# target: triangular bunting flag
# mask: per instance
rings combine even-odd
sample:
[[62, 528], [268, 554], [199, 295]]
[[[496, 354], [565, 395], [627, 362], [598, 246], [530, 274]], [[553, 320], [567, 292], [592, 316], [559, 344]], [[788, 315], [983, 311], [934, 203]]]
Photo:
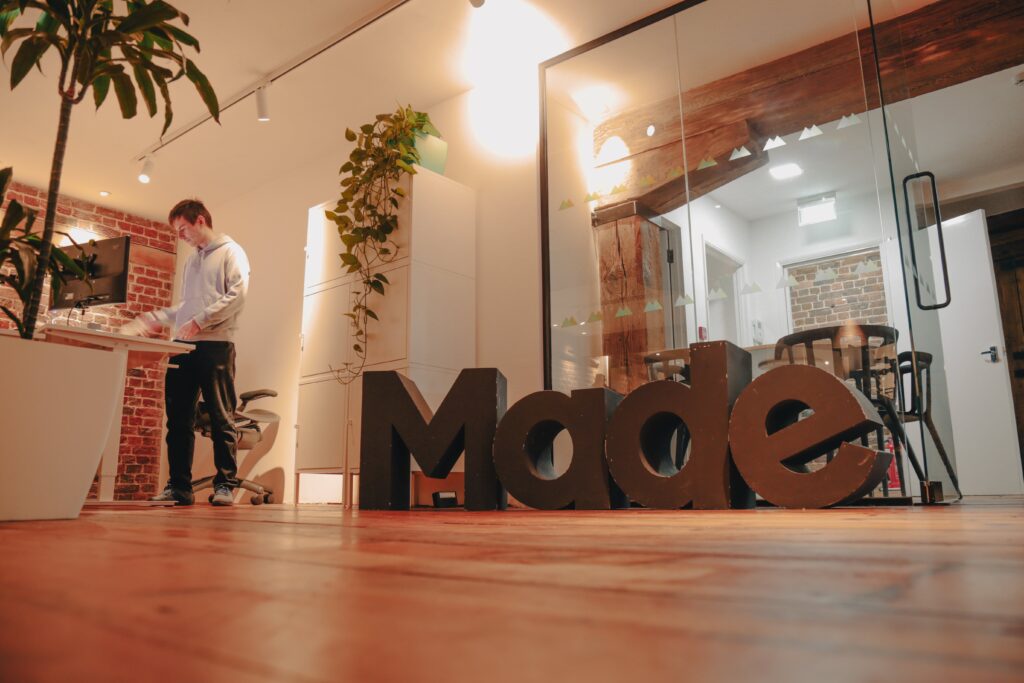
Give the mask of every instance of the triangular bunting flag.
[[861, 120], [855, 113], [847, 116], [843, 116], [837, 126], [837, 130], [839, 130], [856, 125], [861, 124]]
[[752, 154], [744, 145], [738, 148], [734, 148], [729, 158], [730, 161], [732, 161], [749, 156]]
[[822, 135], [823, 131], [816, 125], [812, 125], [811, 127], [805, 127], [799, 137], [800, 142], [801, 141]]

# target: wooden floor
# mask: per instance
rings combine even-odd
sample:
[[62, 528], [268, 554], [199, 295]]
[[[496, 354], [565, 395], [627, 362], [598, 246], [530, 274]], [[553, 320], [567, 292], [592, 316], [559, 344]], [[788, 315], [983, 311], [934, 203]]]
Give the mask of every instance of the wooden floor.
[[0, 682], [44, 681], [273, 681], [474, 681], [714, 681], [747, 678], [760, 681], [949, 681], [1024, 680], [1024, 499], [975, 500], [942, 508], [708, 512], [466, 512], [348, 513], [333, 508], [284, 506], [88, 511], [78, 521], [0, 524]]

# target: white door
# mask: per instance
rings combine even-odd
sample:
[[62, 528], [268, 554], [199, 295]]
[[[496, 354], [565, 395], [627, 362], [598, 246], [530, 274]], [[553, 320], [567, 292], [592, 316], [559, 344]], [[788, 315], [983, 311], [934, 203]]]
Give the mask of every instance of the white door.
[[[948, 265], [950, 305], [938, 311], [957, 469], [961, 489], [965, 495], [999, 495], [1024, 493], [1024, 489], [1012, 394], [1007, 368], [1001, 317], [985, 216], [981, 210], [943, 221], [943, 232]], [[937, 233], [933, 225], [929, 230], [933, 242], [932, 253], [938, 253]], [[996, 347], [996, 360], [987, 353], [991, 347]], [[941, 272], [935, 272], [936, 282], [941, 281]]]

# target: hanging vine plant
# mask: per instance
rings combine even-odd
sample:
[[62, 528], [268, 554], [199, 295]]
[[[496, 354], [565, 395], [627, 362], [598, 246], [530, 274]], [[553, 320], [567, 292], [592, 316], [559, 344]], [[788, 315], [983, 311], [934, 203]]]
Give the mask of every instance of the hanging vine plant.
[[326, 217], [335, 223], [345, 250], [340, 256], [343, 267], [350, 273], [358, 273], [358, 288], [350, 311], [344, 314], [352, 320], [355, 360], [334, 371], [339, 381], [347, 385], [360, 376], [366, 364], [368, 343], [367, 328], [370, 320], [379, 321], [378, 314], [369, 306], [372, 295], [384, 295], [391, 282], [379, 269], [397, 258], [399, 249], [393, 237], [398, 228], [398, 209], [406, 194], [400, 185], [403, 176], [416, 174], [413, 164], [420, 162], [420, 154], [416, 147], [416, 139], [428, 135], [441, 136], [427, 114], [408, 107], [398, 107], [394, 113], [376, 115], [376, 122], [361, 126], [358, 133], [346, 128], [346, 139], [357, 144], [340, 170], [342, 192], [333, 211], [326, 211]]

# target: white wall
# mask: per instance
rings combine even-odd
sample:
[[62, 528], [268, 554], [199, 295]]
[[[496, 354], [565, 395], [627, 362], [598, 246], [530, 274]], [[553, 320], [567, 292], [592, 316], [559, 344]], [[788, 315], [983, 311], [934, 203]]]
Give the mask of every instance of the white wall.
[[536, 154], [532, 152], [516, 160], [490, 154], [475, 137], [469, 119], [469, 92], [428, 107], [431, 117], [449, 143], [449, 156], [445, 175], [477, 190], [477, 362], [480, 367], [497, 367], [508, 379], [508, 397], [511, 402], [543, 387], [543, 365], [541, 327], [541, 276], [538, 171]]
[[[709, 245], [741, 265], [741, 277], [747, 277], [745, 265], [750, 256], [750, 223], [723, 204], [719, 209], [714, 208], [717, 203], [711, 196], [705, 196], [664, 215], [668, 220], [680, 226], [684, 246], [683, 258], [684, 282], [686, 291], [696, 303], [687, 307], [687, 327], [691, 342], [697, 341], [696, 326], [710, 327], [709, 305], [707, 299], [709, 288], [714, 287], [715, 282], [708, 282], [705, 252], [705, 245]], [[739, 331], [738, 338], [728, 340], [742, 346], [750, 345], [750, 333], [745, 324]], [[742, 321], [748, 317], [748, 295], [737, 301]], [[712, 328], [710, 339], [720, 339]]]

